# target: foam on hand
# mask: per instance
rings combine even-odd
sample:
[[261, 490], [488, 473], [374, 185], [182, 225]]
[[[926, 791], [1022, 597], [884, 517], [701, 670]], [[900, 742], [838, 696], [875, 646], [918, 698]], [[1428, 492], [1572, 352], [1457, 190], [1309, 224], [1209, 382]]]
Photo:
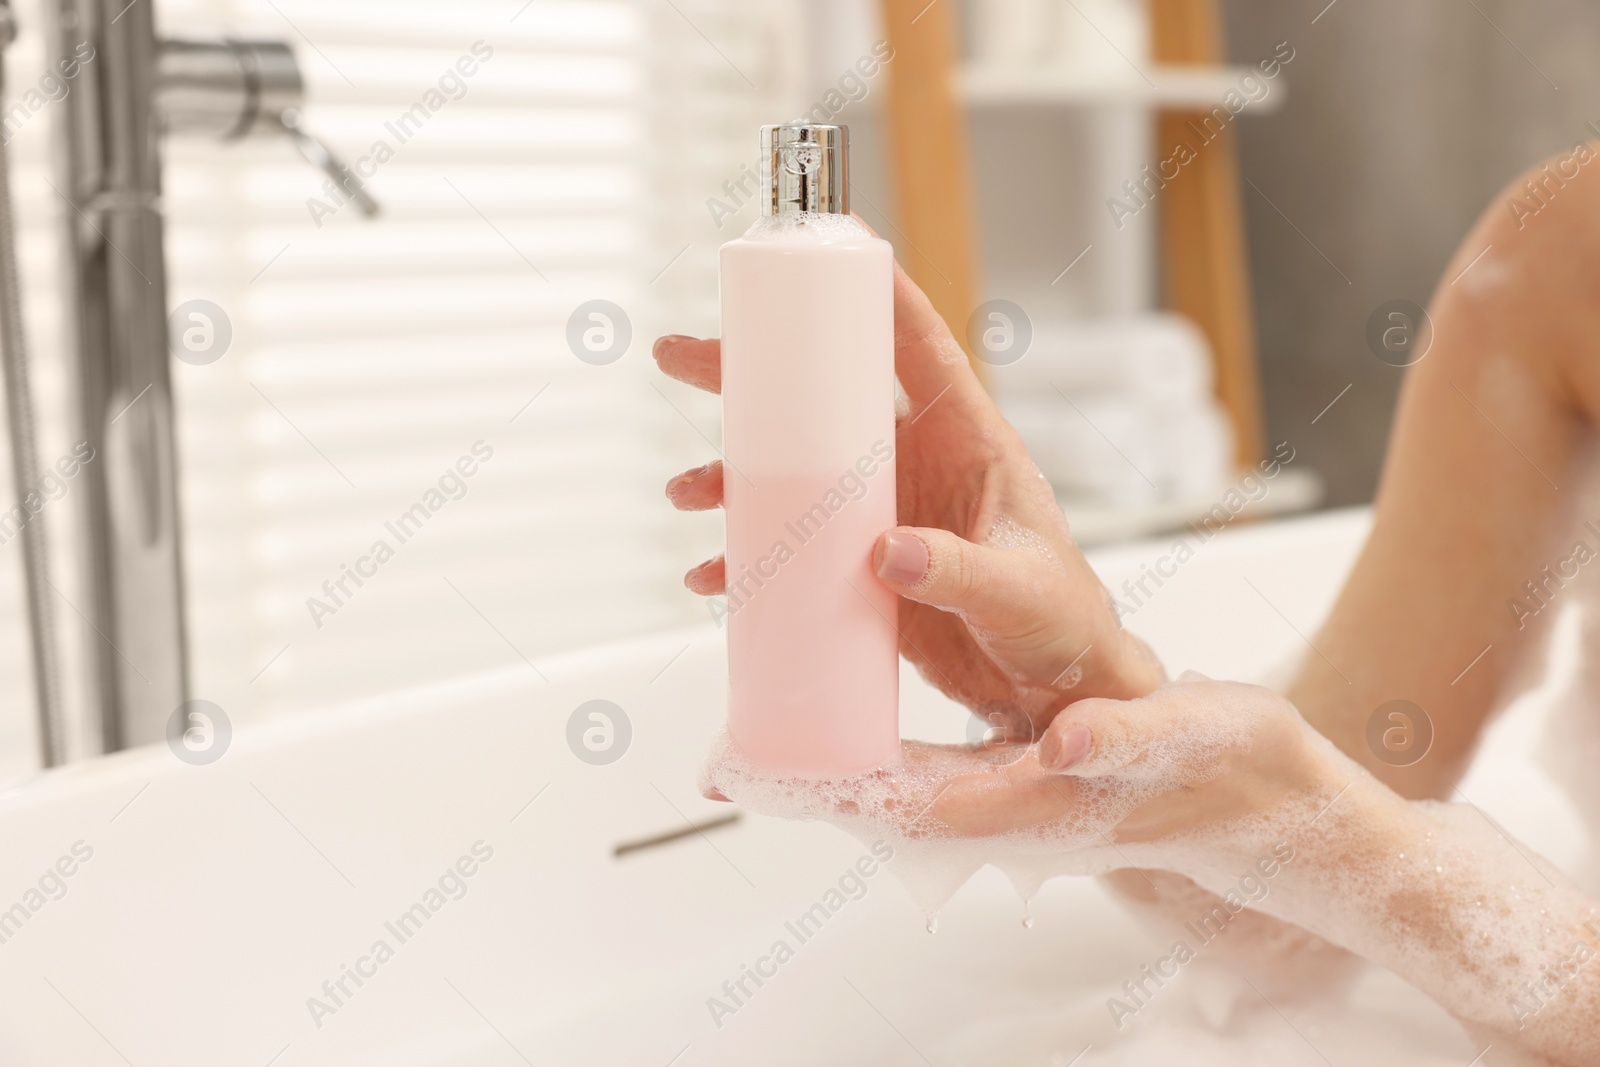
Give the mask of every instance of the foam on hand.
[[[1481, 811], [1469, 805], [1407, 802], [1390, 791], [1299, 719], [1300, 750], [1314, 752], [1320, 782], [1245, 815], [1211, 818], [1199, 830], [1152, 840], [1132, 840], [1124, 821], [1150, 800], [1233, 773], [1239, 759], [1270, 760], [1273, 742], [1237, 686], [1195, 686], [1185, 699], [1216, 705], [1123, 754], [1105, 737], [1087, 760], [1110, 770], [1094, 778], [1050, 773], [1039, 767], [1037, 746], [977, 747], [905, 743], [899, 762], [864, 775], [828, 781], [775, 777], [748, 763], [725, 735], [715, 744], [701, 781], [754, 812], [783, 818], [827, 820], [869, 844], [882, 839], [894, 847], [893, 870], [930, 917], [983, 865], [993, 864], [1027, 900], [1050, 877], [1134, 868], [1181, 873], [1233, 915], [1248, 908], [1315, 933], [1283, 942], [1311, 950], [1301, 969], [1324, 967], [1335, 986], [1346, 961], [1324, 941], [1388, 967], [1442, 1004], [1471, 1031], [1498, 1045], [1484, 1064], [1525, 1062], [1501, 1058], [1521, 1041], [1563, 1052], [1555, 1062], [1583, 1062], [1592, 1044], [1583, 1016], [1590, 1003], [1600, 1003], [1600, 909], [1550, 865], [1518, 846]], [[1270, 856], [1267, 891], [1240, 890]]]
[[[713, 789], [751, 811], [780, 818], [831, 822], [867, 844], [883, 839], [895, 848], [893, 871], [931, 918], [963, 883], [987, 863], [1003, 870], [1025, 901], [1051, 876], [1097, 874], [1132, 865], [1130, 845], [1114, 842], [1116, 826], [1140, 805], [1183, 784], [1202, 781], [1223, 771], [1223, 754], [1242, 742], [1245, 726], [1223, 718], [1207, 731], [1180, 730], [1152, 745], [1125, 774], [1087, 780], [1041, 771], [1036, 746], [962, 746], [906, 742], [897, 763], [849, 778], [818, 780], [773, 775], [747, 760], [724, 732], [715, 742], [701, 777], [702, 788]], [[1055, 807], [1055, 793], [1070, 801], [1067, 812], [1025, 828], [990, 834], [952, 826], [940, 816], [939, 801], [953, 788], [978, 792], [1007, 789], [1027, 781], [1042, 801]], [[982, 806], [983, 796], [963, 797]], [[1141, 860], [1139, 866], [1162, 866]]]

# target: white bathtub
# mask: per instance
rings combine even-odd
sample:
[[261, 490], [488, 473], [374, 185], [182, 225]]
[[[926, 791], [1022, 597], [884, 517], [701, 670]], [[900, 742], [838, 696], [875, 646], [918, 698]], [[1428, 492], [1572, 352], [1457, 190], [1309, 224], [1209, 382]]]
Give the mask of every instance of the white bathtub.
[[[1033, 904], [1034, 927], [1022, 927], [1023, 907], [1002, 878], [986, 870], [945, 909], [934, 937], [902, 888], [881, 870], [804, 945], [784, 926], [824, 897], [864, 850], [831, 827], [745, 817], [737, 824], [615, 859], [612, 847], [729, 812], [697, 796], [694, 774], [723, 704], [721, 635], [709, 626], [506, 670], [324, 716], [240, 733], [218, 763], [190, 767], [161, 746], [53, 772], [0, 798], [0, 910], [14, 905], [60, 858], [93, 851], [0, 947], [0, 1064], [101, 1065], [416, 1065], [1021, 1064], [1085, 1063], [1175, 1063], [1168, 1048], [1201, 1049], [1185, 1018], [1217, 1008], [1218, 974], [1187, 975], [1125, 1035], [1109, 1029], [1105, 994], [1165, 950], [1092, 881], [1054, 881]], [[1331, 600], [1366, 528], [1364, 513], [1351, 512], [1230, 532], [1207, 544], [1132, 619], [1174, 668], [1249, 678], [1297, 653]], [[1362, 982], [1354, 1009], [1286, 1008], [1287, 1018], [1246, 1007], [1229, 1028], [1235, 1062], [1347, 1064], [1397, 1062], [1466, 1063], [1477, 1051], [1434, 1006], [1377, 972]], [[1580, 845], [1575, 818], [1527, 761], [1536, 716], [1530, 711], [1500, 724], [1508, 743], [1465, 787], [1468, 795], [1558, 862], [1572, 861]], [[583, 764], [565, 742], [569, 715], [592, 698], [615, 701], [632, 720], [632, 747], [609, 767]], [[907, 673], [903, 698], [905, 733], [946, 741], [964, 736], [965, 715]], [[783, 938], [796, 954], [718, 1027], [706, 1002]], [[491, 856], [403, 942], [387, 927], [476, 846]], [[1167, 549], [1158, 542], [1100, 552], [1095, 561], [1113, 589]], [[370, 975], [335, 1002], [322, 989], [383, 940], [393, 957], [360, 965]], [[313, 1018], [310, 997], [336, 1009]]]

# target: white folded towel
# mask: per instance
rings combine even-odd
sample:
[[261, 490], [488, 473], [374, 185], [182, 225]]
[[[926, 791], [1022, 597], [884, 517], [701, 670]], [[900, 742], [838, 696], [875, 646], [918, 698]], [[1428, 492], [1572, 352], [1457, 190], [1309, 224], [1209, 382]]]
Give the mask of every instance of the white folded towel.
[[1068, 494], [1090, 495], [1128, 506], [1164, 501], [1208, 499], [1225, 486], [1231, 475], [1233, 443], [1230, 422], [1210, 398], [1197, 398], [1187, 404], [1157, 403], [1130, 393], [1100, 393], [1063, 397], [1053, 393], [1049, 397], [1001, 400], [1001, 412], [1020, 433], [1039, 469], [1058, 490]]
[[1031, 344], [1025, 355], [1013, 364], [986, 368], [991, 390], [998, 399], [1047, 399], [1093, 393], [1132, 394], [1152, 403], [1182, 402], [1187, 406], [1211, 395], [1213, 377], [1210, 349], [1202, 333], [1185, 317], [1167, 312], [1124, 318], [1088, 320], [1035, 319]]
[[1059, 490], [1072, 494], [1092, 495], [1129, 506], [1160, 500], [1164, 465], [1160, 453], [1162, 446], [1149, 409], [1115, 394], [1075, 397], [1070, 403], [1060, 397], [1001, 402], [1001, 412], [1018, 431], [1041, 472]]
[[1162, 476], [1158, 481], [1170, 499], [1180, 501], [1209, 501], [1215, 499], [1233, 481], [1235, 441], [1232, 424], [1220, 405], [1209, 401], [1203, 404], [1163, 412], [1155, 421], [1155, 430], [1162, 462]]

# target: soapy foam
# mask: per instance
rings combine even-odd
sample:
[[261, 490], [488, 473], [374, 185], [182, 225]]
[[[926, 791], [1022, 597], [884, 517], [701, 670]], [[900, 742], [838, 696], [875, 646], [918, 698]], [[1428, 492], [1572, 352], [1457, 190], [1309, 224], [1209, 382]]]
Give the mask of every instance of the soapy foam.
[[[1025, 901], [1033, 896], [1044, 881], [1053, 876], [1098, 874], [1129, 865], [1126, 849], [1113, 841], [1112, 833], [1125, 817], [1145, 802], [1180, 785], [1208, 780], [1222, 769], [1221, 755], [1244, 740], [1244, 725], [1227, 719], [1202, 734], [1193, 730], [1179, 731], [1149, 746], [1139, 760], [1120, 775], [1091, 780], [1039, 775], [1036, 746], [984, 747], [905, 743], [898, 763], [846, 779], [819, 780], [774, 776], [750, 762], [724, 732], [715, 742], [700, 782], [756, 813], [782, 818], [832, 822], [867, 844], [884, 839], [895, 848], [894, 872], [931, 918], [956, 890], [987, 863], [1003, 871]], [[951, 782], [986, 768], [1002, 786], [1019, 774], [1050, 782], [1072, 797], [1071, 813], [1052, 821], [998, 835], [966, 837], [941, 820], [933, 809]]]
[[854, 216], [831, 213], [789, 213], [759, 217], [742, 237], [748, 240], [778, 240], [793, 239], [803, 233], [808, 241], [836, 241], [869, 239], [873, 236], [870, 230]]
[[984, 543], [993, 548], [1004, 551], [1025, 551], [1048, 563], [1056, 573], [1065, 573], [1065, 568], [1047, 540], [1037, 532], [1021, 525], [1007, 515], [1000, 515], [992, 522], [990, 531]]
[[1600, 990], [1600, 957], [1581, 963], [1568, 983], [1556, 988], [1545, 981], [1552, 968], [1567, 975], [1584, 942], [1600, 945], [1600, 911], [1547, 863], [1517, 846], [1481, 812], [1466, 804], [1414, 804], [1404, 826], [1423, 825], [1423, 833], [1389, 834], [1388, 814], [1405, 806], [1305, 724], [1306, 741], [1347, 772], [1344, 785], [1297, 797], [1275, 808], [1162, 842], [1117, 841], [1115, 828], [1137, 808], [1155, 797], [1224, 773], [1226, 752], [1253, 743], [1249, 721], [1218, 714], [1207, 728], [1162, 739], [1124, 771], [1094, 779], [1058, 778], [1075, 796], [1066, 814], [1026, 829], [986, 836], [963, 836], [938, 816], [936, 804], [953, 779], [992, 773], [997, 785], [1040, 778], [1035, 748], [1019, 760], [1015, 751], [908, 743], [898, 764], [837, 782], [776, 778], [749, 764], [724, 736], [715, 746], [702, 779], [748, 809], [776, 817], [830, 821], [866, 843], [886, 839], [895, 849], [894, 873], [931, 917], [985, 863], [999, 867], [1026, 902], [1048, 878], [1133, 868], [1180, 872], [1198, 885], [1193, 898], [1150, 902], [1170, 914], [1203, 913], [1236, 890], [1252, 856], [1268, 856], [1278, 844], [1290, 844], [1296, 856], [1252, 909], [1286, 922], [1316, 927], [1321, 937], [1262, 918], [1242, 953], [1288, 965], [1292, 985], [1302, 989], [1348, 974], [1349, 961], [1333, 944], [1367, 953], [1416, 980], [1465, 1024], [1495, 1038], [1501, 1048], [1483, 1064], [1523, 1062], [1499, 1059], [1520, 1022], [1559, 1044], [1581, 1050], [1587, 1033], [1572, 1009]]
[[[1386, 964], [1403, 973], [1427, 976], [1426, 990], [1461, 1019], [1501, 1033], [1518, 1030], [1518, 1021], [1576, 1038], [1580, 1024], [1571, 1009], [1600, 988], [1600, 965], [1579, 973], [1572, 989], [1534, 995], [1548, 967], [1563, 967], [1585, 941], [1600, 944], [1600, 925], [1585, 931], [1584, 923], [1600, 923], [1600, 911], [1547, 862], [1517, 845], [1489, 817], [1469, 804], [1415, 803], [1429, 825], [1421, 839], [1390, 846], [1361, 819], [1335, 813], [1303, 833], [1309, 851], [1339, 860], [1306, 865], [1297, 885], [1265, 909], [1289, 921], [1314, 922], [1336, 942], [1371, 945], [1374, 926], [1382, 934]], [[1558, 1002], [1563, 995], [1573, 997], [1565, 1012], [1542, 1004]]]
[[[1104, 998], [1122, 993], [1116, 986], [1090, 992], [1077, 1003], [1032, 1004], [971, 1023], [940, 1043], [938, 1062], [953, 1064], [1003, 1064], [1007, 1067], [1151, 1067], [1156, 1064], [1189, 1067], [1237, 1067], [1256, 1064], [1289, 1067], [1466, 1067], [1486, 1042], [1470, 1043], [1443, 1013], [1394, 979], [1371, 971], [1354, 1004], [1323, 996], [1304, 1003], [1287, 1003], [1265, 988], [1270, 1004], [1236, 977], [1233, 981], [1243, 992], [1218, 1015], [1212, 1002], [1218, 986], [1216, 970], [1154, 1001], [1125, 1032], [1108, 1031]], [[1261, 984], [1258, 968], [1250, 980]]]

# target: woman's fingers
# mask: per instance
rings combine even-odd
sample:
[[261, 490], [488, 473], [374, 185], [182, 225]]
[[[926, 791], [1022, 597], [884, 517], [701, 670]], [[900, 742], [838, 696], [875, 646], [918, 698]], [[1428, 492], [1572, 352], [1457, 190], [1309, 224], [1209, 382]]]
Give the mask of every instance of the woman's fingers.
[[[1100, 785], [1084, 780], [1116, 774], [1136, 777], [1149, 771], [1140, 762], [1152, 742], [1173, 732], [1174, 721], [1160, 701], [1149, 698], [1127, 701], [1098, 698], [1080, 701], [1063, 710], [1048, 727], [1037, 749], [999, 772], [956, 777], [944, 787], [932, 813], [961, 836], [988, 836], [1023, 829], [1056, 819], [1075, 808], [1083, 790], [1099, 791]], [[1155, 769], [1170, 772], [1172, 768], [1163, 765]]]
[[675, 508], [685, 511], [704, 511], [719, 507], [723, 504], [724, 481], [724, 465], [720, 460], [708, 465], [685, 472], [672, 478], [667, 484], [666, 494]]
[[692, 591], [701, 595], [716, 595], [724, 593], [726, 589], [726, 578], [725, 557], [720, 555], [693, 568], [685, 575], [685, 585]]
[[977, 545], [943, 529], [900, 527], [883, 533], [874, 547], [873, 566], [882, 583], [905, 598], [959, 614], [978, 630], [1009, 637], [1048, 632], [1050, 621], [1046, 614], [1051, 608], [1040, 594], [1039, 559], [1033, 555]]
[[894, 277], [895, 363], [897, 376], [911, 401], [914, 416], [937, 402], [948, 403], [985, 394], [954, 334], [915, 282], [896, 263]]
[[[715, 339], [701, 340], [679, 335], [668, 335], [658, 339], [653, 346], [653, 355], [663, 372], [676, 379], [713, 393], [719, 393], [721, 385], [720, 342]], [[674, 507], [688, 511], [708, 510], [720, 506], [723, 494], [724, 466], [720, 460], [706, 466], [680, 474], [669, 481], [666, 492]], [[725, 559], [719, 556], [691, 569], [685, 576], [685, 585], [692, 591], [702, 595], [723, 594], [726, 586]]]
[[1080, 778], [1091, 778], [1117, 773], [1140, 774], [1139, 765], [1153, 741], [1172, 733], [1175, 724], [1158, 692], [1152, 696], [1127, 701], [1099, 698], [1081, 700], [1062, 710], [1051, 723], [1040, 742], [1040, 765], [1048, 771]]
[[1043, 772], [1032, 755], [998, 773], [991, 771], [954, 778], [944, 786], [931, 810], [932, 815], [959, 836], [973, 837], [998, 835], [1025, 829], [1058, 819], [1073, 807], [1079, 786], [1073, 779]]
[[[894, 277], [895, 355], [897, 375], [912, 402], [914, 414], [938, 401], [947, 402], [984, 394], [957, 339], [924, 294], [897, 264]], [[655, 341], [653, 355], [664, 374], [712, 393], [721, 393], [721, 352], [719, 339], [697, 339], [681, 335], [667, 335]]]
[[1303, 722], [1284, 698], [1260, 686], [1214, 681], [1191, 671], [1143, 696], [1128, 700], [1097, 698], [1080, 700], [1063, 709], [1050, 724], [1040, 742], [1040, 764], [1047, 770], [1075, 777], [1087, 778], [1115, 774], [1138, 778], [1170, 777], [1175, 785], [1194, 776], [1218, 773], [1229, 750], [1272, 762], [1275, 752], [1293, 756]]
[[711, 393], [721, 393], [721, 366], [720, 341], [716, 339], [697, 339], [680, 335], [668, 335], [657, 339], [651, 352], [661, 370], [671, 377]]

